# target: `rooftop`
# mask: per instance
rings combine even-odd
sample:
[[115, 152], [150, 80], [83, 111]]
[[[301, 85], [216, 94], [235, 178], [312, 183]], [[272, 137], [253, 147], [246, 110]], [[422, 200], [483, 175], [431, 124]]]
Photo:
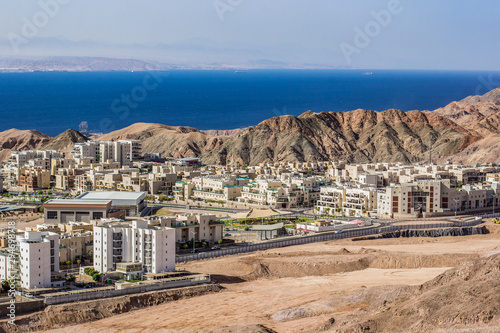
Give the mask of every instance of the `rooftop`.
[[79, 196], [75, 200], [85, 201], [106, 200], [112, 200], [112, 205], [116, 206], [123, 205], [135, 205], [139, 204], [141, 200], [145, 199], [145, 192], [114, 191], [89, 191], [85, 192]]

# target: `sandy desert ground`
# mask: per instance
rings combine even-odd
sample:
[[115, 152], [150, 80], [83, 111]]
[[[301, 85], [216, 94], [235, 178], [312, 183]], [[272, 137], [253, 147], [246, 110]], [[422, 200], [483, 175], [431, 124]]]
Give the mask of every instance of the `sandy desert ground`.
[[[500, 253], [500, 229], [488, 222], [492, 234], [480, 235], [457, 237], [389, 239], [355, 241], [348, 239], [303, 245], [187, 263], [178, 267], [195, 272], [210, 273], [224, 288], [221, 292], [190, 298], [126, 313], [89, 323], [57, 329], [49, 332], [257, 332], [380, 331], [376, 329], [341, 329], [336, 326], [339, 322], [344, 327], [354, 327], [357, 320], [364, 321], [370, 313], [375, 313], [388, 302], [404, 298], [411, 286], [419, 286], [453, 268]], [[491, 322], [486, 326], [480, 323], [473, 326], [457, 324], [452, 328], [457, 332], [466, 331], [472, 327], [481, 332], [494, 332], [498, 327]], [[440, 326], [433, 331], [449, 331]]]

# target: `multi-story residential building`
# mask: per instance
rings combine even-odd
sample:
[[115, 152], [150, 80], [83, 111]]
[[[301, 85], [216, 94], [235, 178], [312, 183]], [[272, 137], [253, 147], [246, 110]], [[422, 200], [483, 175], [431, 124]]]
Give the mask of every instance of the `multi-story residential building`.
[[394, 216], [403, 215], [423, 214], [427, 216], [438, 215], [449, 215], [455, 213], [471, 213], [479, 211], [489, 210], [498, 207], [498, 203], [500, 192], [498, 184], [493, 184], [492, 186], [476, 185], [465, 185], [460, 188], [456, 188], [450, 185], [450, 180], [420, 180], [412, 183], [400, 184], [387, 187], [384, 192], [379, 193], [378, 202], [379, 214]]
[[[149, 174], [146, 180], [148, 194], [156, 194], [173, 195], [173, 188], [177, 180], [177, 173], [164, 172], [161, 168], [155, 168], [153, 165], [153, 173]], [[155, 172], [156, 169], [160, 172]]]
[[19, 175], [19, 180], [18, 184], [21, 186], [24, 191], [32, 191], [40, 189], [45, 189], [50, 188], [50, 172], [46, 170], [40, 169], [21, 169]]
[[131, 165], [134, 160], [140, 158], [141, 154], [141, 143], [137, 140], [121, 140], [117, 141], [90, 141], [83, 143], [76, 143], [72, 153], [75, 158], [89, 158], [94, 159], [97, 163], [104, 161], [111, 160], [120, 163], [120, 166]]
[[296, 177], [292, 177], [288, 174], [284, 174], [283, 180], [274, 176], [259, 176], [254, 180], [249, 182], [241, 188], [241, 196], [237, 198], [238, 201], [248, 203], [263, 205], [268, 205], [274, 208], [281, 208], [285, 209], [297, 207], [301, 205], [305, 205], [309, 206], [318, 200], [319, 196], [319, 190], [320, 182], [314, 178], [308, 178], [304, 179]]
[[376, 214], [377, 208], [377, 191], [375, 188], [343, 187], [324, 186], [320, 190], [320, 197], [316, 205], [316, 210], [321, 214], [353, 216], [360, 216], [367, 213]]
[[131, 226], [120, 223], [94, 226], [94, 268], [100, 272], [107, 272], [116, 270], [117, 263], [138, 263], [142, 264], [144, 273], [158, 273], [175, 270], [175, 230], [167, 227], [158, 227], [148, 226], [148, 221], [133, 221]]
[[132, 165], [133, 160], [140, 158], [141, 149], [141, 145], [140, 141], [136, 140], [121, 140], [114, 142], [99, 142], [99, 161], [111, 159], [116, 162], [119, 162], [121, 166]]
[[[13, 164], [18, 167], [22, 167], [29, 163], [32, 160], [38, 160], [36, 159], [46, 160], [50, 161], [50, 159], [55, 158], [61, 158], [60, 153], [54, 150], [28, 150], [26, 151], [15, 151], [11, 152], [11, 155], [8, 162]], [[50, 171], [50, 165], [48, 169]]]
[[194, 188], [194, 184], [185, 182], [186, 181], [176, 181], [176, 182], [173, 188], [174, 198], [178, 200], [188, 200], [192, 196]]
[[150, 225], [164, 227], [175, 228], [175, 238], [177, 242], [186, 242], [195, 239], [195, 241], [203, 241], [215, 243], [222, 239], [224, 223], [217, 220], [216, 216], [211, 214], [193, 214], [189, 215], [182, 215], [177, 217], [169, 217], [165, 216], [159, 217], [153, 217], [148, 219]]
[[59, 272], [59, 238], [58, 234], [50, 232], [27, 231], [22, 235], [16, 236], [16, 245], [11, 249], [12, 251], [3, 254], [0, 260], [0, 271], [2, 276], [12, 270], [13, 275], [9, 274], [6, 276], [12, 276], [19, 280], [21, 287], [26, 289], [41, 288], [47, 288], [59, 285], [64, 281], [53, 281], [52, 274]]
[[60, 169], [58, 170], [56, 175], [55, 176], [55, 188], [64, 190], [73, 189], [75, 188], [75, 181], [77, 174], [77, 170], [75, 169], [70, 169], [64, 168], [66, 169]]
[[77, 260], [81, 260], [84, 258], [89, 258], [93, 252], [93, 232], [91, 231], [81, 233], [61, 234], [59, 241], [59, 262], [64, 263], [70, 261], [76, 265]]
[[205, 200], [228, 201], [233, 200], [241, 194], [242, 184], [247, 182], [247, 180], [240, 180], [234, 175], [229, 175], [224, 174], [220, 175], [213, 175], [196, 177], [192, 179], [192, 183], [194, 186], [192, 197]]
[[97, 162], [101, 161], [100, 156], [100, 150], [99, 141], [86, 141], [88, 142], [79, 143], [75, 143], [74, 150], [73, 148], [72, 154], [75, 159], [86, 158], [90, 158]]

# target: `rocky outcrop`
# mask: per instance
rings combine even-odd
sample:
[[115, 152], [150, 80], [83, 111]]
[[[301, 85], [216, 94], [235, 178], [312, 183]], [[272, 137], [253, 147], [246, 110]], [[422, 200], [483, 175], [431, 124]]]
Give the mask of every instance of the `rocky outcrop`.
[[90, 139], [83, 135], [79, 132], [73, 129], [69, 129], [64, 132], [51, 139], [47, 144], [42, 147], [43, 149], [52, 150], [65, 151], [69, 151], [73, 148], [75, 143], [79, 143], [88, 141]]
[[25, 130], [11, 129], [1, 132], [0, 133], [0, 161], [7, 159], [10, 155], [11, 151], [35, 149], [41, 148], [44, 145], [50, 141], [51, 137], [36, 130]]

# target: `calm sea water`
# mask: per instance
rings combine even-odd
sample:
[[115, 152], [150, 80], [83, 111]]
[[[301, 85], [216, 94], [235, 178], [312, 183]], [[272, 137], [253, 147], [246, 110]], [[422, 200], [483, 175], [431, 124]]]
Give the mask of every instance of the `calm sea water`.
[[69, 128], [77, 129], [80, 122], [87, 121], [90, 131], [105, 132], [124, 127], [136, 122], [155, 122], [171, 125], [191, 126], [200, 129], [231, 129], [255, 125], [264, 119], [285, 114], [298, 115], [308, 110], [319, 111], [345, 111], [361, 108], [375, 110], [394, 108], [404, 110], [432, 110], [464, 97], [478, 93], [482, 94], [495, 87], [500, 77], [499, 72], [411, 71], [388, 71], [374, 70], [370, 76], [363, 70], [257, 70], [253, 71], [178, 71], [150, 73], [146, 72], [85, 72], [81, 73], [61, 72], [0, 73], [0, 131], [12, 128], [27, 129], [37, 129], [49, 135], [56, 135]]

